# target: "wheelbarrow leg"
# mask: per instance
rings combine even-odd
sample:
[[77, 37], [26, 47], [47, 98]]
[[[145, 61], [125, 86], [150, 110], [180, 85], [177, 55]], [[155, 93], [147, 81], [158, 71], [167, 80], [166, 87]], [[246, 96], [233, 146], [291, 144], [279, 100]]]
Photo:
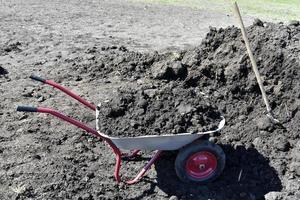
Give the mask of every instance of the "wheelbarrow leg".
[[133, 184], [139, 181], [150, 168], [152, 165], [159, 157], [162, 152], [161, 150], [158, 150], [151, 159], [142, 169], [137, 175], [134, 179], [127, 181], [125, 182], [130, 185], [131, 184]]

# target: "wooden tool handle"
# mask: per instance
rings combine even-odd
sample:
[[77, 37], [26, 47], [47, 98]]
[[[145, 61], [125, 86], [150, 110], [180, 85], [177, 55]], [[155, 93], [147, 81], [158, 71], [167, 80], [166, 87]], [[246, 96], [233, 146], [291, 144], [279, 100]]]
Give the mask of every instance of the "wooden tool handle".
[[264, 102], [268, 113], [271, 113], [271, 108], [262, 82], [260, 74], [257, 67], [256, 61], [251, 50], [250, 45], [246, 32], [244, 24], [238, 7], [237, 2], [234, 2], [234, 11], [239, 23], [241, 30], [244, 42], [245, 42], [246, 47], [252, 66], [253, 70], [255, 74], [259, 87], [261, 91]]

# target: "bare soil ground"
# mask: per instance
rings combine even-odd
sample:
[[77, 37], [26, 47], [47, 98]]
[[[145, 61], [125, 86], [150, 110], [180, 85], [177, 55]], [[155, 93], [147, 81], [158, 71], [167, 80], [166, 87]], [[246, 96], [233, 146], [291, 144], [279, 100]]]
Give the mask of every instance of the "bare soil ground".
[[[262, 115], [264, 108], [247, 59], [239, 31], [235, 28], [228, 28], [224, 30], [209, 29], [208, 26], [224, 27], [235, 23], [231, 16], [187, 8], [133, 3], [122, 1], [1, 1], [0, 10], [0, 90], [1, 94], [0, 119], [0, 199], [177, 199], [264, 199], [265, 194], [267, 199], [299, 199], [300, 158], [299, 127], [299, 25], [265, 24], [257, 23], [249, 28], [251, 40], [254, 44], [259, 65], [271, 64], [262, 70], [268, 93], [271, 97], [272, 105], [284, 126], [274, 126]], [[214, 183], [204, 186], [182, 184], [175, 175], [174, 166], [175, 152], [166, 152], [142, 181], [132, 186], [115, 183], [113, 176], [114, 158], [110, 149], [84, 132], [45, 114], [16, 113], [16, 105], [40, 105], [52, 107], [89, 124], [95, 126], [94, 113], [49, 87], [33, 82], [27, 78], [32, 72], [61, 83], [91, 101], [97, 103], [110, 97], [113, 91], [125, 81], [135, 83], [153, 67], [155, 60], [149, 61], [153, 54], [163, 61], [177, 61], [187, 66], [189, 73], [185, 80], [171, 80], [192, 88], [204, 88], [206, 93], [215, 97], [214, 101], [229, 120], [226, 128], [214, 140], [221, 145], [227, 156], [227, 163], [223, 175]], [[131, 177], [141, 168], [147, 159], [141, 159], [123, 164], [122, 173], [124, 179]], [[133, 73], [127, 68], [132, 61], [137, 62], [139, 68]], [[251, 19], [246, 17], [246, 24], [250, 24]], [[154, 50], [167, 53], [160, 54]], [[237, 79], [242, 85], [236, 84]], [[238, 181], [240, 172], [242, 178]]]

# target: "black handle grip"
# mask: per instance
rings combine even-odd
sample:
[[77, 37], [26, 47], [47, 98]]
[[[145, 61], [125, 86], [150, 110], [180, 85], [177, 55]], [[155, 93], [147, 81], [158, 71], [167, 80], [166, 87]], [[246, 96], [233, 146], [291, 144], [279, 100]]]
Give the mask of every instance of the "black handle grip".
[[31, 79], [42, 82], [43, 83], [45, 83], [46, 79], [39, 77], [33, 74], [30, 76]]
[[37, 112], [37, 108], [36, 107], [28, 106], [17, 106], [17, 111], [24, 112]]

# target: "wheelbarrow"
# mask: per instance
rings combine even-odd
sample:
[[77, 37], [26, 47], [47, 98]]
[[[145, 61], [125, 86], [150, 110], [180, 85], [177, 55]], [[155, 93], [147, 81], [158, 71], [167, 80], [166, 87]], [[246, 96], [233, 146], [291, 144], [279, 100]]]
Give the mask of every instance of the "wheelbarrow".
[[[95, 112], [96, 112], [96, 130], [77, 120], [67, 116], [53, 109], [44, 107], [20, 106], [17, 107], [17, 111], [26, 112], [34, 112], [47, 113], [76, 126], [84, 130], [103, 141], [113, 150], [116, 160], [114, 174], [115, 180], [119, 183], [121, 180], [120, 176], [121, 160], [124, 159], [131, 159], [138, 155], [141, 150], [151, 150], [155, 151], [154, 155], [134, 178], [130, 180], [124, 181], [128, 184], [133, 184], [139, 181], [151, 167], [153, 163], [157, 160], [163, 151], [179, 150], [175, 162], [175, 170], [179, 179], [185, 182], [207, 183], [216, 179], [223, 171], [225, 164], [225, 155], [221, 147], [207, 140], [200, 139], [202, 136], [220, 131], [225, 126], [225, 118], [222, 117], [217, 129], [203, 132], [193, 133], [168, 134], [162, 135], [149, 135], [134, 137], [111, 137], [101, 132], [98, 126], [98, 117], [101, 104], [96, 107], [95, 105], [85, 100], [67, 88], [51, 80], [48, 80], [31, 74], [30, 78], [32, 79], [54, 87], [60, 90], [89, 108]], [[131, 153], [123, 153], [121, 152], [128, 149]]]

